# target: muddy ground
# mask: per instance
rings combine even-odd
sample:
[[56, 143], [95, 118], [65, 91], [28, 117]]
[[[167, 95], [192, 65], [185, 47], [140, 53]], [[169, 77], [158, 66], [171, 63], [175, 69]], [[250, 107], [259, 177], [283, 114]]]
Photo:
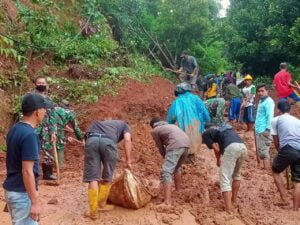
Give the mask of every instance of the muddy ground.
[[[93, 120], [109, 118], [126, 120], [131, 125], [133, 132], [133, 151], [132, 155], [134, 159], [133, 172], [147, 183], [150, 191], [155, 196], [150, 204], [140, 210], [131, 210], [118, 207], [113, 211], [103, 213], [96, 222], [82, 217], [87, 208], [87, 186], [82, 183], [83, 151], [81, 147], [68, 144], [66, 148], [66, 168], [62, 170], [62, 176], [59, 186], [51, 186], [41, 182], [40, 187], [40, 197], [43, 203], [43, 212], [42, 219], [40, 224], [45, 225], [107, 224], [120, 225], [162, 225], [166, 224], [173, 225], [193, 224], [214, 225], [241, 225], [245, 224], [274, 225], [295, 225], [300, 224], [300, 214], [291, 211], [291, 206], [283, 208], [273, 205], [280, 199], [270, 173], [257, 168], [256, 161], [253, 133], [239, 132], [246, 142], [249, 152], [248, 157], [242, 172], [243, 181], [238, 198], [239, 207], [235, 217], [229, 216], [223, 212], [223, 204], [218, 181], [218, 168], [215, 162], [214, 154], [203, 145], [201, 150], [197, 155], [197, 161], [195, 165], [184, 165], [182, 169], [183, 173], [183, 185], [182, 190], [174, 194], [174, 207], [166, 211], [155, 206], [162, 201], [161, 190], [159, 184], [159, 173], [162, 160], [150, 136], [150, 128], [148, 124], [150, 117], [160, 115], [165, 117], [167, 108], [174, 98], [173, 93], [174, 85], [160, 78], [154, 78], [152, 82], [144, 84], [134, 81], [128, 81], [116, 96], [105, 96], [98, 102], [92, 105], [80, 105], [75, 108], [81, 118], [81, 124], [84, 131]], [[4, 190], [0, 189], [0, 224], [10, 224], [9, 214], [1, 211], [4, 206], [3, 195]], [[5, 154], [0, 152], [0, 182], [2, 183], [5, 177]], [[122, 173], [123, 166], [120, 161], [115, 177]], [[53, 197], [59, 201], [56, 205], [47, 204]], [[120, 149], [121, 156], [124, 157], [124, 150], [121, 142]]]

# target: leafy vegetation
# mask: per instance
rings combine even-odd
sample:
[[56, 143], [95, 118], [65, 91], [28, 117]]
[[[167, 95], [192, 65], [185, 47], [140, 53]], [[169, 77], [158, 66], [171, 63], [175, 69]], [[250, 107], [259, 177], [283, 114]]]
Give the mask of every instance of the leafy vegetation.
[[244, 71], [256, 74], [265, 74], [272, 75], [279, 70], [279, 63], [287, 61], [293, 65], [291, 68], [295, 74], [295, 79], [300, 79], [299, 73], [300, 67], [300, 58], [299, 54], [300, 48], [300, 0], [295, 0], [231, 0], [231, 6], [228, 14], [228, 18], [225, 18], [223, 29], [223, 33], [229, 58], [234, 62], [242, 63]]
[[[132, 67], [108, 67], [105, 69], [105, 73], [101, 78], [94, 80], [76, 80], [64, 78], [53, 78], [48, 81], [51, 85], [52, 92], [54, 99], [57, 102], [64, 98], [70, 100], [74, 102], [85, 102], [89, 103], [96, 102], [100, 96], [107, 94], [111, 94], [113, 95], [117, 94], [118, 87], [122, 85], [127, 77], [138, 80], [147, 82], [154, 75], [159, 75], [167, 77], [168, 75], [161, 72], [161, 70], [153, 65], [144, 57], [140, 55], [132, 55], [133, 63], [131, 61]], [[169, 77], [171, 79], [175, 78]]]
[[[105, 56], [108, 57], [117, 47], [116, 42], [110, 38], [110, 30], [104, 17], [99, 14], [93, 14], [93, 24], [96, 26], [102, 28], [96, 34], [90, 37], [85, 37], [81, 35], [81, 31], [77, 24], [79, 21], [73, 21], [65, 17], [64, 11], [67, 6], [56, 3], [55, 1], [48, 0], [46, 1], [35, 1], [39, 3], [39, 9], [32, 9], [20, 2], [18, 2], [18, 6], [20, 13], [20, 17], [26, 28], [26, 32], [23, 33], [22, 40], [26, 43], [28, 43], [32, 46], [33, 50], [39, 53], [44, 52], [51, 52], [57, 61], [74, 60], [78, 62], [83, 62], [86, 60], [94, 60]], [[69, 6], [74, 10], [76, 10], [76, 6]]]
[[[300, 60], [298, 53], [300, 49], [300, 2], [296, 0], [231, 0], [231, 6], [226, 17], [221, 19], [218, 15], [219, 6], [217, 0], [170, 0], [166, 1], [156, 0], [77, 0], [62, 1], [54, 0], [30, 0], [30, 4], [20, 0], [15, 0], [19, 13], [19, 24], [10, 23], [4, 16], [0, 14], [0, 24], [21, 43], [17, 43], [0, 35], [0, 54], [15, 58], [24, 67], [28, 53], [41, 56], [45, 54], [50, 55], [54, 61], [54, 66], [64, 68], [69, 64], [82, 64], [95, 69], [100, 67], [104, 74], [103, 78], [92, 81], [86, 80], [86, 86], [76, 81], [66, 81], [62, 78], [58, 78], [62, 84], [71, 86], [75, 90], [70, 90], [67, 97], [71, 99], [79, 99], [90, 102], [96, 101], [101, 93], [108, 93], [112, 88], [108, 86], [121, 83], [125, 75], [140, 80], [146, 80], [153, 74], [161, 75], [172, 79], [172, 75], [163, 72], [162, 67], [178, 68], [180, 64], [180, 54], [182, 50], [187, 50], [196, 57], [202, 74], [239, 70], [256, 75], [263, 74], [270, 76], [276, 72], [281, 61], [286, 61], [291, 63], [290, 69], [296, 79], [300, 79]], [[16, 73], [12, 79], [8, 80], [0, 74], [0, 86], [17, 85], [26, 80], [21, 73]], [[94, 30], [89, 36], [82, 34], [88, 26]]]
[[24, 58], [22, 55], [20, 55], [14, 47], [14, 42], [11, 40], [3, 36], [0, 36], [0, 55], [4, 55], [6, 57], [11, 57], [15, 59], [16, 61], [20, 63]]

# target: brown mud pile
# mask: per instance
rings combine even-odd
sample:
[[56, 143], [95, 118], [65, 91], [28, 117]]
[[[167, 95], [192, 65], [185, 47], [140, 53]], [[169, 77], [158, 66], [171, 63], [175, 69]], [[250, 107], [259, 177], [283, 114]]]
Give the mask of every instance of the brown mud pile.
[[[182, 169], [183, 179], [182, 190], [174, 194], [174, 207], [170, 209], [160, 208], [156, 206], [162, 199], [159, 177], [162, 160], [152, 140], [150, 133], [151, 129], [148, 124], [151, 117], [159, 115], [165, 117], [167, 109], [174, 98], [173, 93], [174, 85], [161, 78], [154, 78], [151, 83], [142, 83], [130, 80], [122, 87], [117, 96], [105, 96], [96, 103], [91, 105], [79, 105], [76, 109], [81, 116], [81, 124], [85, 131], [93, 120], [109, 118], [126, 120], [131, 126], [133, 133], [133, 173], [138, 176], [146, 183], [154, 197], [151, 203], [139, 210], [129, 210], [118, 207], [113, 211], [101, 214], [100, 219], [94, 222], [84, 218], [83, 214], [87, 208], [87, 202], [86, 185], [82, 183], [83, 149], [78, 146], [66, 145], [66, 167], [62, 172], [62, 177], [59, 186], [51, 186], [41, 183], [40, 188], [40, 193], [44, 208], [42, 224], [97, 224], [130, 225], [162, 225], [167, 224], [174, 225], [193, 224], [238, 225], [246, 224], [277, 225], [286, 224], [293, 225], [300, 224], [300, 214], [291, 212], [291, 207], [281, 208], [273, 205], [279, 198], [270, 172], [263, 171], [257, 168], [253, 135], [252, 133], [240, 132], [249, 149], [249, 155], [242, 173], [243, 180], [238, 199], [238, 209], [235, 216], [230, 216], [223, 212], [223, 203], [218, 180], [218, 170], [213, 153], [204, 146], [197, 155], [196, 165], [184, 165]], [[115, 176], [119, 175], [123, 170], [124, 148], [120, 145], [120, 159]], [[0, 154], [0, 181], [2, 182], [5, 174], [4, 165], [5, 156]], [[9, 218], [8, 214], [0, 212], [0, 224], [8, 224]], [[58, 199], [57, 204], [46, 204], [52, 199]], [[4, 203], [0, 200], [0, 211]], [[4, 198], [1, 190], [0, 199]]]

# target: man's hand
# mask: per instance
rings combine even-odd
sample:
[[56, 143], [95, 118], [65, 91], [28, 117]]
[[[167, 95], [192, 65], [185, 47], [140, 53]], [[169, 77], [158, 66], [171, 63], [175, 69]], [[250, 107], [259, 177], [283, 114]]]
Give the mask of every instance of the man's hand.
[[80, 146], [84, 146], [85, 145], [85, 141], [84, 140], [80, 141], [72, 137], [68, 137], [67, 139], [69, 143], [70, 142], [72, 144], [76, 144], [76, 143], [80, 145]]
[[57, 134], [53, 133], [51, 135], [51, 141], [52, 143], [56, 143], [56, 135]]
[[64, 131], [72, 133], [74, 133], [74, 130], [67, 125], [64, 129]]
[[270, 132], [268, 131], [264, 131], [263, 134], [264, 137], [269, 138], [270, 136]]
[[38, 202], [32, 203], [30, 211], [30, 216], [32, 220], [39, 222], [40, 218], [41, 210], [41, 206], [40, 201], [36, 201]]

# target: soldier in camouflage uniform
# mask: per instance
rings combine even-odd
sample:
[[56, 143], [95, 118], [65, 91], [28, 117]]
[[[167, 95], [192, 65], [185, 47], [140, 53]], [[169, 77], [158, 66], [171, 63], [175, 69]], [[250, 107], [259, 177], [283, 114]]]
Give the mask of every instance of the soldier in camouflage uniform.
[[54, 104], [51, 98], [47, 94], [47, 83], [46, 78], [42, 77], [38, 77], [35, 82], [36, 88], [33, 92], [41, 95], [45, 98], [46, 102], [50, 107], [46, 112], [43, 122], [36, 128], [36, 133], [40, 136], [41, 145], [44, 156], [42, 163], [43, 175], [43, 179], [48, 180], [54, 180], [57, 178], [53, 174], [54, 159], [53, 156], [53, 142], [56, 142], [57, 126], [57, 122], [56, 113], [54, 108]]
[[64, 162], [64, 148], [66, 141], [66, 137], [65, 132], [64, 130], [67, 125], [70, 125], [74, 132], [77, 139], [78, 140], [82, 141], [83, 139], [83, 135], [78, 125], [77, 119], [76, 119], [74, 111], [67, 108], [68, 104], [68, 102], [64, 100], [63, 100], [62, 104], [59, 105], [62, 107], [55, 107], [55, 110], [57, 118], [57, 139], [56, 144], [58, 155], [59, 166], [63, 168]]
[[212, 118], [212, 121], [211, 121], [214, 125], [219, 126], [223, 123], [224, 123], [224, 115], [223, 117], [225, 106], [225, 100], [222, 98], [211, 98], [213, 99], [209, 99], [205, 101], [204, 102], [205, 106], [207, 109], [209, 113], [211, 118]]

